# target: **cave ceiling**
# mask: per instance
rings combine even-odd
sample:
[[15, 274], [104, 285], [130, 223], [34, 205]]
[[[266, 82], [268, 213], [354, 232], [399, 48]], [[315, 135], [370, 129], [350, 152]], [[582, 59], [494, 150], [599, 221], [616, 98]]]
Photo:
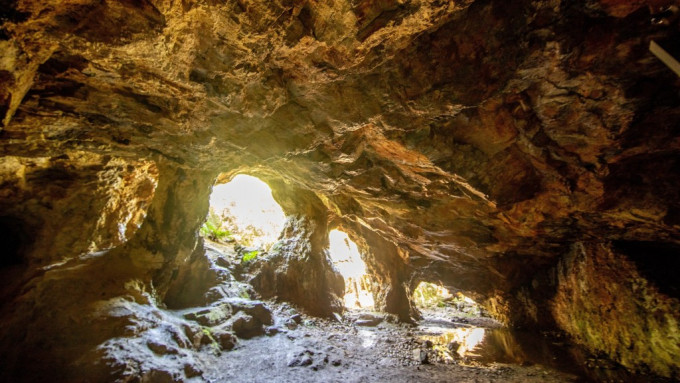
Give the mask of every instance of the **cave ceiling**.
[[160, 160], [188, 170], [247, 171], [315, 194], [335, 216], [362, 226], [399, 245], [410, 266], [439, 273], [462, 288], [483, 293], [493, 288], [510, 289], [532, 270], [550, 265], [566, 244], [576, 238], [587, 241], [632, 240], [678, 242], [680, 237], [680, 98], [678, 77], [647, 51], [652, 39], [671, 46], [680, 41], [677, 22], [651, 23], [653, 12], [670, 1], [519, 1], [361, 0], [305, 1], [289, 0], [183, 1], [18, 0], [4, 13], [0, 47], [0, 149], [5, 157], [69, 157], [84, 152], [136, 161]]

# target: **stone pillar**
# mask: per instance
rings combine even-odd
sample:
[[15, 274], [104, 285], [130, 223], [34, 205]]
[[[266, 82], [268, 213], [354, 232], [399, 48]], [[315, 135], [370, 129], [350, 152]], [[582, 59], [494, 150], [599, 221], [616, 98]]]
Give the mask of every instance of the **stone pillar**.
[[275, 179], [263, 177], [272, 189], [274, 198], [282, 207], [288, 218], [280, 239], [272, 248], [267, 256], [258, 260], [254, 276], [250, 281], [254, 288], [265, 298], [276, 297], [280, 300], [296, 304], [312, 315], [329, 318], [334, 313], [341, 313], [344, 309], [342, 302], [344, 291], [344, 279], [333, 269], [328, 250], [328, 215], [325, 207], [314, 193], [291, 188]]
[[173, 163], [161, 162], [159, 166], [159, 180], [154, 199], [149, 207], [146, 219], [135, 236], [121, 251], [124, 255], [128, 256], [136, 267], [146, 270], [152, 274], [154, 287], [159, 295], [163, 296], [178, 268], [185, 264], [199, 243], [197, 233], [207, 214], [209, 207], [209, 199], [215, 174], [193, 170], [189, 172]]
[[396, 315], [400, 321], [411, 322], [421, 316], [413, 303], [411, 285], [412, 271], [407, 262], [408, 257], [405, 251], [394, 243], [384, 238], [369, 228], [359, 224], [355, 224], [348, 230], [356, 232], [356, 241], [363, 250], [368, 271], [374, 280], [373, 292], [376, 310]]

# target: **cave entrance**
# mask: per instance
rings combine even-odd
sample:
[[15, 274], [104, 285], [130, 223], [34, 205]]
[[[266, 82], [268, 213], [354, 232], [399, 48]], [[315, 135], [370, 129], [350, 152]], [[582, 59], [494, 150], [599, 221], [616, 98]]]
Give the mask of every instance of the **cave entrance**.
[[453, 310], [460, 315], [465, 316], [479, 316], [483, 314], [482, 310], [478, 304], [468, 297], [459, 292], [451, 294], [448, 289], [438, 284], [426, 282], [420, 282], [414, 291], [413, 296], [413, 300], [419, 309], [432, 311], [443, 310]]
[[446, 306], [446, 304], [452, 301], [453, 297], [449, 290], [440, 285], [427, 282], [420, 282], [414, 291], [413, 296], [414, 301], [417, 307], [422, 308], [441, 308]]
[[266, 183], [255, 177], [243, 174], [238, 174], [230, 182], [214, 185], [210, 200], [210, 206], [208, 215], [200, 231], [202, 236], [214, 242], [234, 242], [244, 247], [260, 249], [267, 251], [279, 237], [286, 221], [285, 215], [281, 207], [273, 198], [271, 189]]
[[346, 233], [339, 230], [332, 230], [329, 234], [329, 239], [330, 245], [329, 252], [334, 266], [343, 277], [345, 282], [345, 294], [343, 298], [346, 309], [374, 309], [374, 302], [371, 290], [371, 283], [369, 277], [366, 272], [366, 265], [362, 259], [357, 246], [349, 237]]

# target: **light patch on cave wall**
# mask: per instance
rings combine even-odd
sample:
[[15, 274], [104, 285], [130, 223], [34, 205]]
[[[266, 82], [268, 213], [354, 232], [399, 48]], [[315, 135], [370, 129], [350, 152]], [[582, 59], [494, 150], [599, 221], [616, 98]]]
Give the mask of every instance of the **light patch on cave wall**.
[[[449, 362], [453, 362], [459, 358], [464, 358], [468, 356], [475, 355], [475, 349], [484, 341], [486, 334], [486, 329], [477, 327], [467, 328], [448, 329], [429, 327], [424, 327], [425, 330], [431, 332], [439, 332], [444, 331], [439, 335], [426, 336], [422, 339], [431, 341], [434, 345], [433, 348]], [[455, 356], [449, 353], [457, 354]]]
[[274, 200], [270, 187], [264, 182], [253, 176], [238, 174], [230, 182], [214, 186], [210, 199], [210, 208], [209, 221], [212, 214], [220, 218], [215, 223], [223, 230], [229, 232], [228, 237], [243, 245], [267, 249], [277, 240], [286, 222], [285, 214], [279, 204]]
[[344, 306], [351, 309], [356, 308], [372, 309], [375, 305], [370, 287], [370, 281], [366, 272], [366, 268], [365, 264], [361, 258], [357, 245], [351, 240], [347, 234], [339, 230], [332, 230], [329, 234], [329, 239], [330, 245], [329, 250], [333, 264], [337, 271], [342, 275], [345, 280], [345, 287]]
[[418, 307], [424, 308], [435, 307], [442, 307], [449, 301], [454, 297], [449, 291], [449, 290], [440, 285], [427, 282], [421, 282], [414, 291], [413, 295], [414, 301]]
[[413, 299], [417, 307], [424, 309], [439, 309], [449, 307], [455, 308], [460, 314], [477, 315], [482, 315], [482, 308], [473, 300], [460, 292], [453, 294], [447, 289], [439, 284], [427, 282], [420, 282], [414, 291], [413, 295]]

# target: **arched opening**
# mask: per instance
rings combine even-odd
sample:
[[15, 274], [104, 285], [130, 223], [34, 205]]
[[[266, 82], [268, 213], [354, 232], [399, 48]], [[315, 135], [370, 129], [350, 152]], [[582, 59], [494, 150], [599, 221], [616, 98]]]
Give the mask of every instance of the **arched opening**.
[[273, 198], [271, 189], [266, 183], [255, 177], [243, 174], [238, 174], [230, 182], [214, 186], [210, 199], [210, 211], [200, 231], [202, 236], [214, 242], [234, 242], [246, 247], [268, 250], [278, 238], [286, 221], [285, 215], [281, 207]]
[[470, 298], [464, 295], [460, 291], [453, 294], [447, 289], [441, 285], [428, 282], [420, 282], [414, 290], [413, 297], [413, 301], [419, 309], [433, 312], [442, 311], [449, 311], [464, 316], [479, 316], [483, 314], [483, 311], [479, 305]]
[[343, 277], [345, 281], [345, 293], [343, 299], [345, 307], [349, 309], [374, 309], [374, 301], [370, 287], [371, 283], [369, 277], [366, 272], [366, 265], [362, 259], [357, 245], [349, 237], [346, 233], [336, 229], [330, 231], [329, 236], [329, 252], [334, 266]]
[[484, 311], [475, 301], [458, 291], [453, 293], [440, 284], [421, 281], [413, 291], [413, 300], [417, 308], [421, 311], [423, 318], [419, 325], [419, 331], [424, 339], [432, 345], [432, 357], [446, 363], [463, 363], [470, 358], [474, 359], [479, 356], [480, 348], [488, 335], [489, 331], [494, 331], [501, 325], [486, 315]]

